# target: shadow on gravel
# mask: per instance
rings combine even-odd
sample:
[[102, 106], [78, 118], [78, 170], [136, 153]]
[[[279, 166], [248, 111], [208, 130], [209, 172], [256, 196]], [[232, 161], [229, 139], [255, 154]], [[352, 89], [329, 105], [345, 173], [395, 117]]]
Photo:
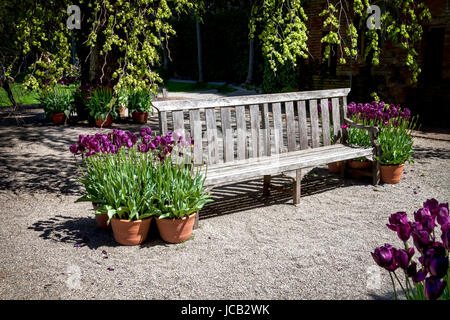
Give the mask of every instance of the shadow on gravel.
[[448, 149], [436, 148], [416, 147], [414, 149], [414, 159], [419, 159], [417, 160], [424, 159], [434, 158], [445, 159], [450, 159], [450, 150]]
[[[214, 217], [252, 209], [271, 206], [279, 204], [285, 204], [292, 205], [292, 195], [288, 193], [272, 189], [268, 197], [262, 196], [263, 183], [262, 179], [255, 179], [216, 187], [211, 190], [213, 202], [208, 204], [200, 212], [199, 219], [206, 219]], [[370, 184], [372, 179], [353, 180], [348, 178], [344, 180], [340, 179], [339, 175], [330, 174], [327, 169], [321, 168], [315, 168], [302, 178], [301, 197], [307, 197], [314, 194], [318, 194], [339, 188], [356, 184]], [[292, 179], [285, 176], [276, 176], [272, 178], [271, 183], [277, 186], [281, 186], [287, 189], [292, 188]]]
[[61, 215], [57, 215], [47, 220], [40, 220], [34, 223], [29, 229], [40, 233], [39, 237], [48, 240], [70, 244], [75, 247], [87, 246], [91, 249], [96, 249], [102, 246], [114, 246], [119, 245], [114, 241], [111, 230], [98, 229], [95, 217], [89, 217], [77, 218]]
[[[90, 249], [96, 250], [100, 247], [111, 247], [122, 246], [115, 241], [113, 235], [112, 230], [107, 230], [98, 228], [97, 223], [94, 216], [89, 217], [77, 218], [61, 215], [57, 215], [47, 220], [41, 220], [34, 223], [27, 229], [32, 230], [40, 233], [39, 237], [43, 239], [72, 245], [74, 247], [82, 247], [86, 246]], [[156, 225], [155, 221], [152, 221], [147, 239], [140, 247], [145, 248], [156, 246], [168, 246], [168, 244], [161, 240]]]

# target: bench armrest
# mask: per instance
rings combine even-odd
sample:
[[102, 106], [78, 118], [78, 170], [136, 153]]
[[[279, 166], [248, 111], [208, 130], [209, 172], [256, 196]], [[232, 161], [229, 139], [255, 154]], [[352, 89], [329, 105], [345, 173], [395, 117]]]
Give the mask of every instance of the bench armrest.
[[373, 132], [374, 135], [377, 135], [380, 131], [380, 129], [378, 127], [365, 125], [357, 123], [345, 117], [344, 120], [345, 124], [349, 125], [348, 126], [366, 130]]
[[379, 144], [377, 140], [376, 142], [376, 139], [380, 131], [379, 127], [365, 125], [357, 123], [345, 117], [344, 118], [344, 123], [349, 126], [369, 131], [370, 137], [371, 142], [372, 146], [379, 150]]

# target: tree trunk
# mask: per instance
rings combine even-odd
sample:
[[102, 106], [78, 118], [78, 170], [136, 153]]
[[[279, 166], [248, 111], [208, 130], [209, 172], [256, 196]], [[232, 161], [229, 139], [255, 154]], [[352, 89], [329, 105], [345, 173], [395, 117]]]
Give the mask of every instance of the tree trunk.
[[203, 72], [202, 53], [202, 45], [201, 34], [199, 18], [197, 16], [196, 18], [196, 24], [197, 44], [197, 48], [198, 54], [197, 58], [198, 62], [198, 81], [200, 82], [204, 82]]
[[248, 71], [247, 78], [245, 82], [245, 84], [250, 84], [253, 82], [254, 66], [254, 48], [255, 46], [254, 41], [255, 43], [254, 37], [249, 39], [249, 58]]
[[10, 101], [15, 109], [18, 105], [11, 90], [11, 88], [9, 84], [9, 80], [5, 79], [3, 80], [5, 81], [1, 81], [2, 86], [6, 92]]

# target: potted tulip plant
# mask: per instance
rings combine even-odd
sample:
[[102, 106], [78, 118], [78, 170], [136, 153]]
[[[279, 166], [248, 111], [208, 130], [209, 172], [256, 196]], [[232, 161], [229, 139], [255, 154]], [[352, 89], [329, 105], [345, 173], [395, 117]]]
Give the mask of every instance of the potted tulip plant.
[[133, 121], [136, 123], [143, 124], [147, 123], [148, 117], [148, 113], [153, 111], [151, 103], [152, 99], [152, 94], [146, 90], [141, 89], [137, 91], [132, 91], [128, 96], [129, 109], [132, 114]]
[[45, 115], [47, 119], [51, 119], [54, 124], [61, 124], [65, 122], [71, 115], [74, 110], [74, 107], [72, 95], [69, 91], [59, 88], [55, 87], [43, 92], [39, 99], [40, 104], [44, 111]]
[[128, 117], [129, 115], [128, 102], [129, 104], [129, 95], [128, 90], [127, 90], [123, 88], [118, 92], [117, 101], [117, 111], [119, 115], [120, 118], [124, 119]]
[[87, 106], [89, 110], [89, 114], [91, 118], [95, 119], [95, 123], [97, 127], [110, 127], [112, 124], [113, 117], [115, 118], [117, 115], [115, 108], [113, 107], [115, 103], [117, 98], [113, 96], [113, 89], [107, 86], [103, 86], [95, 89], [90, 93], [90, 96], [86, 97], [87, 102]]
[[[388, 271], [393, 287], [395, 299], [398, 299], [399, 288], [407, 300], [450, 300], [450, 292], [449, 278], [450, 274], [449, 261], [450, 239], [450, 223], [448, 203], [440, 203], [435, 199], [429, 199], [423, 203], [423, 207], [414, 212], [414, 221], [410, 221], [406, 212], [398, 212], [391, 215], [387, 227], [396, 233], [405, 248], [399, 249], [389, 244], [376, 248], [371, 254], [375, 262], [381, 267]], [[403, 284], [396, 273], [397, 269], [404, 272], [404, 279]], [[413, 258], [415, 253], [421, 255], [415, 262]], [[408, 242], [412, 237], [413, 245]], [[438, 234], [440, 228], [441, 233], [440, 238]]]
[[188, 158], [189, 150], [193, 145], [193, 141], [184, 139], [180, 134], [168, 132], [164, 137], [150, 135], [152, 130], [141, 129], [140, 133], [142, 142], [138, 147], [143, 152], [153, 153], [158, 160], [154, 165], [156, 169], [155, 189], [157, 201], [156, 222], [161, 238], [168, 243], [179, 243], [187, 240], [191, 237], [196, 216], [206, 203], [211, 202], [210, 195], [203, 188], [205, 177], [199, 170], [195, 170], [192, 161]]
[[399, 120], [395, 125], [391, 120], [386, 126], [382, 127], [381, 131], [377, 139], [380, 145], [381, 154], [375, 158], [380, 162], [381, 176], [381, 181], [390, 184], [395, 184], [400, 182], [405, 162], [409, 163], [413, 162], [412, 156], [414, 152], [413, 143], [413, 138], [411, 132], [412, 128], [416, 126], [414, 121]]

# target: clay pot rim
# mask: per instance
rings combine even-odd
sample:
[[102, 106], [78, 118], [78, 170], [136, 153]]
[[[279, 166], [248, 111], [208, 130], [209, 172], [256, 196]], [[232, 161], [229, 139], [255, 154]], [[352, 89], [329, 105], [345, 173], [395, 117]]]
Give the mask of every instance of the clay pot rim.
[[385, 167], [401, 167], [405, 165], [405, 163], [403, 163], [398, 165], [386, 164], [380, 164], [380, 166]]
[[174, 221], [185, 220], [190, 218], [196, 215], [199, 212], [195, 212], [189, 215], [190, 216], [185, 216], [181, 218], [168, 218], [160, 219], [159, 217], [155, 217], [155, 219], [162, 221], [163, 220], [170, 221]]
[[114, 220], [122, 222], [132, 222], [130, 223], [137, 222], [141, 222], [145, 220], [151, 219], [154, 217], [152, 216], [142, 219], [136, 220], [123, 219], [117, 218], [113, 218], [115, 217], [111, 218], [111, 220], [115, 219]]

